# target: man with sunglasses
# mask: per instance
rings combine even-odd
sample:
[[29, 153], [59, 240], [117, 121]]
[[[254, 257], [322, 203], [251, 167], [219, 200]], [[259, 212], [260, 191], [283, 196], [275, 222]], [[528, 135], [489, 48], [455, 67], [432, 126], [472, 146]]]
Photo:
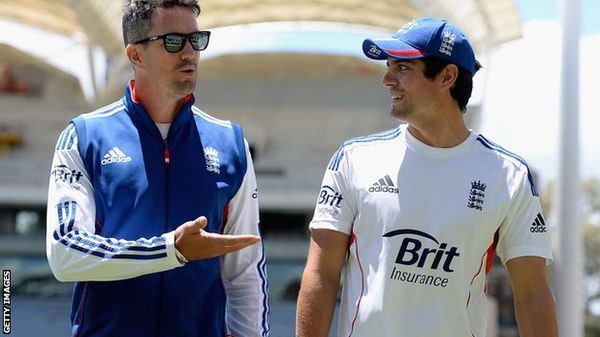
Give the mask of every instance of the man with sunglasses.
[[201, 10], [196, 0], [128, 0], [124, 7], [123, 32], [127, 55], [134, 69], [135, 79], [126, 86], [125, 96], [117, 102], [73, 119], [58, 138], [49, 187], [47, 222], [47, 256], [57, 280], [76, 281], [71, 312], [72, 336], [183, 336], [204, 337], [227, 336], [248, 337], [269, 336], [265, 259], [259, 235], [256, 184], [251, 157], [240, 127], [232, 122], [216, 119], [193, 106], [199, 53], [207, 47], [211, 33], [198, 30], [196, 18]]

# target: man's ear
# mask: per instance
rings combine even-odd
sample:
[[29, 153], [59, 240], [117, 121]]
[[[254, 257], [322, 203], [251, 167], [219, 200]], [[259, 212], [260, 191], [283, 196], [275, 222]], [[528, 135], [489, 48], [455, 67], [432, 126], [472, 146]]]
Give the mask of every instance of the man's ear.
[[130, 61], [133, 66], [138, 68], [142, 68], [144, 67], [143, 58], [143, 54], [140, 46], [131, 44], [128, 44], [125, 49], [126, 55]]
[[449, 64], [439, 73], [440, 79], [440, 84], [441, 84], [443, 88], [449, 88], [449, 89], [453, 87], [458, 77], [459, 71], [458, 67], [454, 64]]

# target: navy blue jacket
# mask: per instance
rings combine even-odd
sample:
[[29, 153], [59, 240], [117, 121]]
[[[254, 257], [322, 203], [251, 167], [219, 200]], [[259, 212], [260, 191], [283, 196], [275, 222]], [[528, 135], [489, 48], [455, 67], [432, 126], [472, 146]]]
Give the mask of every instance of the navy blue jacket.
[[[137, 103], [132, 95], [131, 83], [123, 100], [91, 113], [82, 115], [72, 120], [59, 139], [56, 149], [48, 203], [48, 256], [53, 270], [59, 279], [76, 281], [71, 316], [74, 336], [224, 336], [229, 333], [262, 336], [268, 335], [266, 283], [263, 252], [260, 244], [223, 258], [215, 258], [182, 264], [176, 255], [172, 233], [179, 225], [203, 215], [208, 219], [207, 232], [258, 234], [258, 214], [254, 173], [241, 128], [236, 124], [211, 117], [193, 106], [193, 97], [188, 97], [170, 127], [167, 138], [163, 139], [157, 127], [141, 104]], [[249, 304], [233, 300], [230, 316], [226, 321], [227, 288], [231, 288], [234, 296], [255, 302], [253, 310], [242, 309]], [[69, 179], [63, 179], [65, 172], [70, 172]]]

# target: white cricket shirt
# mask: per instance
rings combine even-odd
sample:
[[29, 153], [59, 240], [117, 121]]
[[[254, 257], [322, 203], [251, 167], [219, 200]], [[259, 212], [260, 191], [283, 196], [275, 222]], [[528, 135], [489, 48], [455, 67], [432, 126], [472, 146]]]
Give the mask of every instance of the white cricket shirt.
[[408, 132], [406, 124], [390, 131], [346, 141], [333, 157], [325, 174], [310, 228], [335, 230], [351, 235], [339, 314], [338, 336], [370, 337], [374, 336], [405, 337], [484, 337], [486, 327], [485, 296], [486, 278], [495, 253], [505, 262], [513, 258], [523, 256], [539, 256], [551, 261], [552, 257], [538, 195], [530, 171], [522, 159], [475, 133], [471, 133], [465, 141], [453, 148], [434, 148], [419, 141]]

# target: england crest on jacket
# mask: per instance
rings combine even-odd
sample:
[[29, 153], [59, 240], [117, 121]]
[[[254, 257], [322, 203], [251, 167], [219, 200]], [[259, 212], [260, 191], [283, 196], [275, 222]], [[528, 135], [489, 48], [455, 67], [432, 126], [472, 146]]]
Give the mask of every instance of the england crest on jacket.
[[220, 174], [220, 166], [219, 151], [214, 148], [209, 146], [209, 147], [204, 148], [204, 151], [206, 163], [206, 167], [207, 171], [217, 173], [215, 174]]

